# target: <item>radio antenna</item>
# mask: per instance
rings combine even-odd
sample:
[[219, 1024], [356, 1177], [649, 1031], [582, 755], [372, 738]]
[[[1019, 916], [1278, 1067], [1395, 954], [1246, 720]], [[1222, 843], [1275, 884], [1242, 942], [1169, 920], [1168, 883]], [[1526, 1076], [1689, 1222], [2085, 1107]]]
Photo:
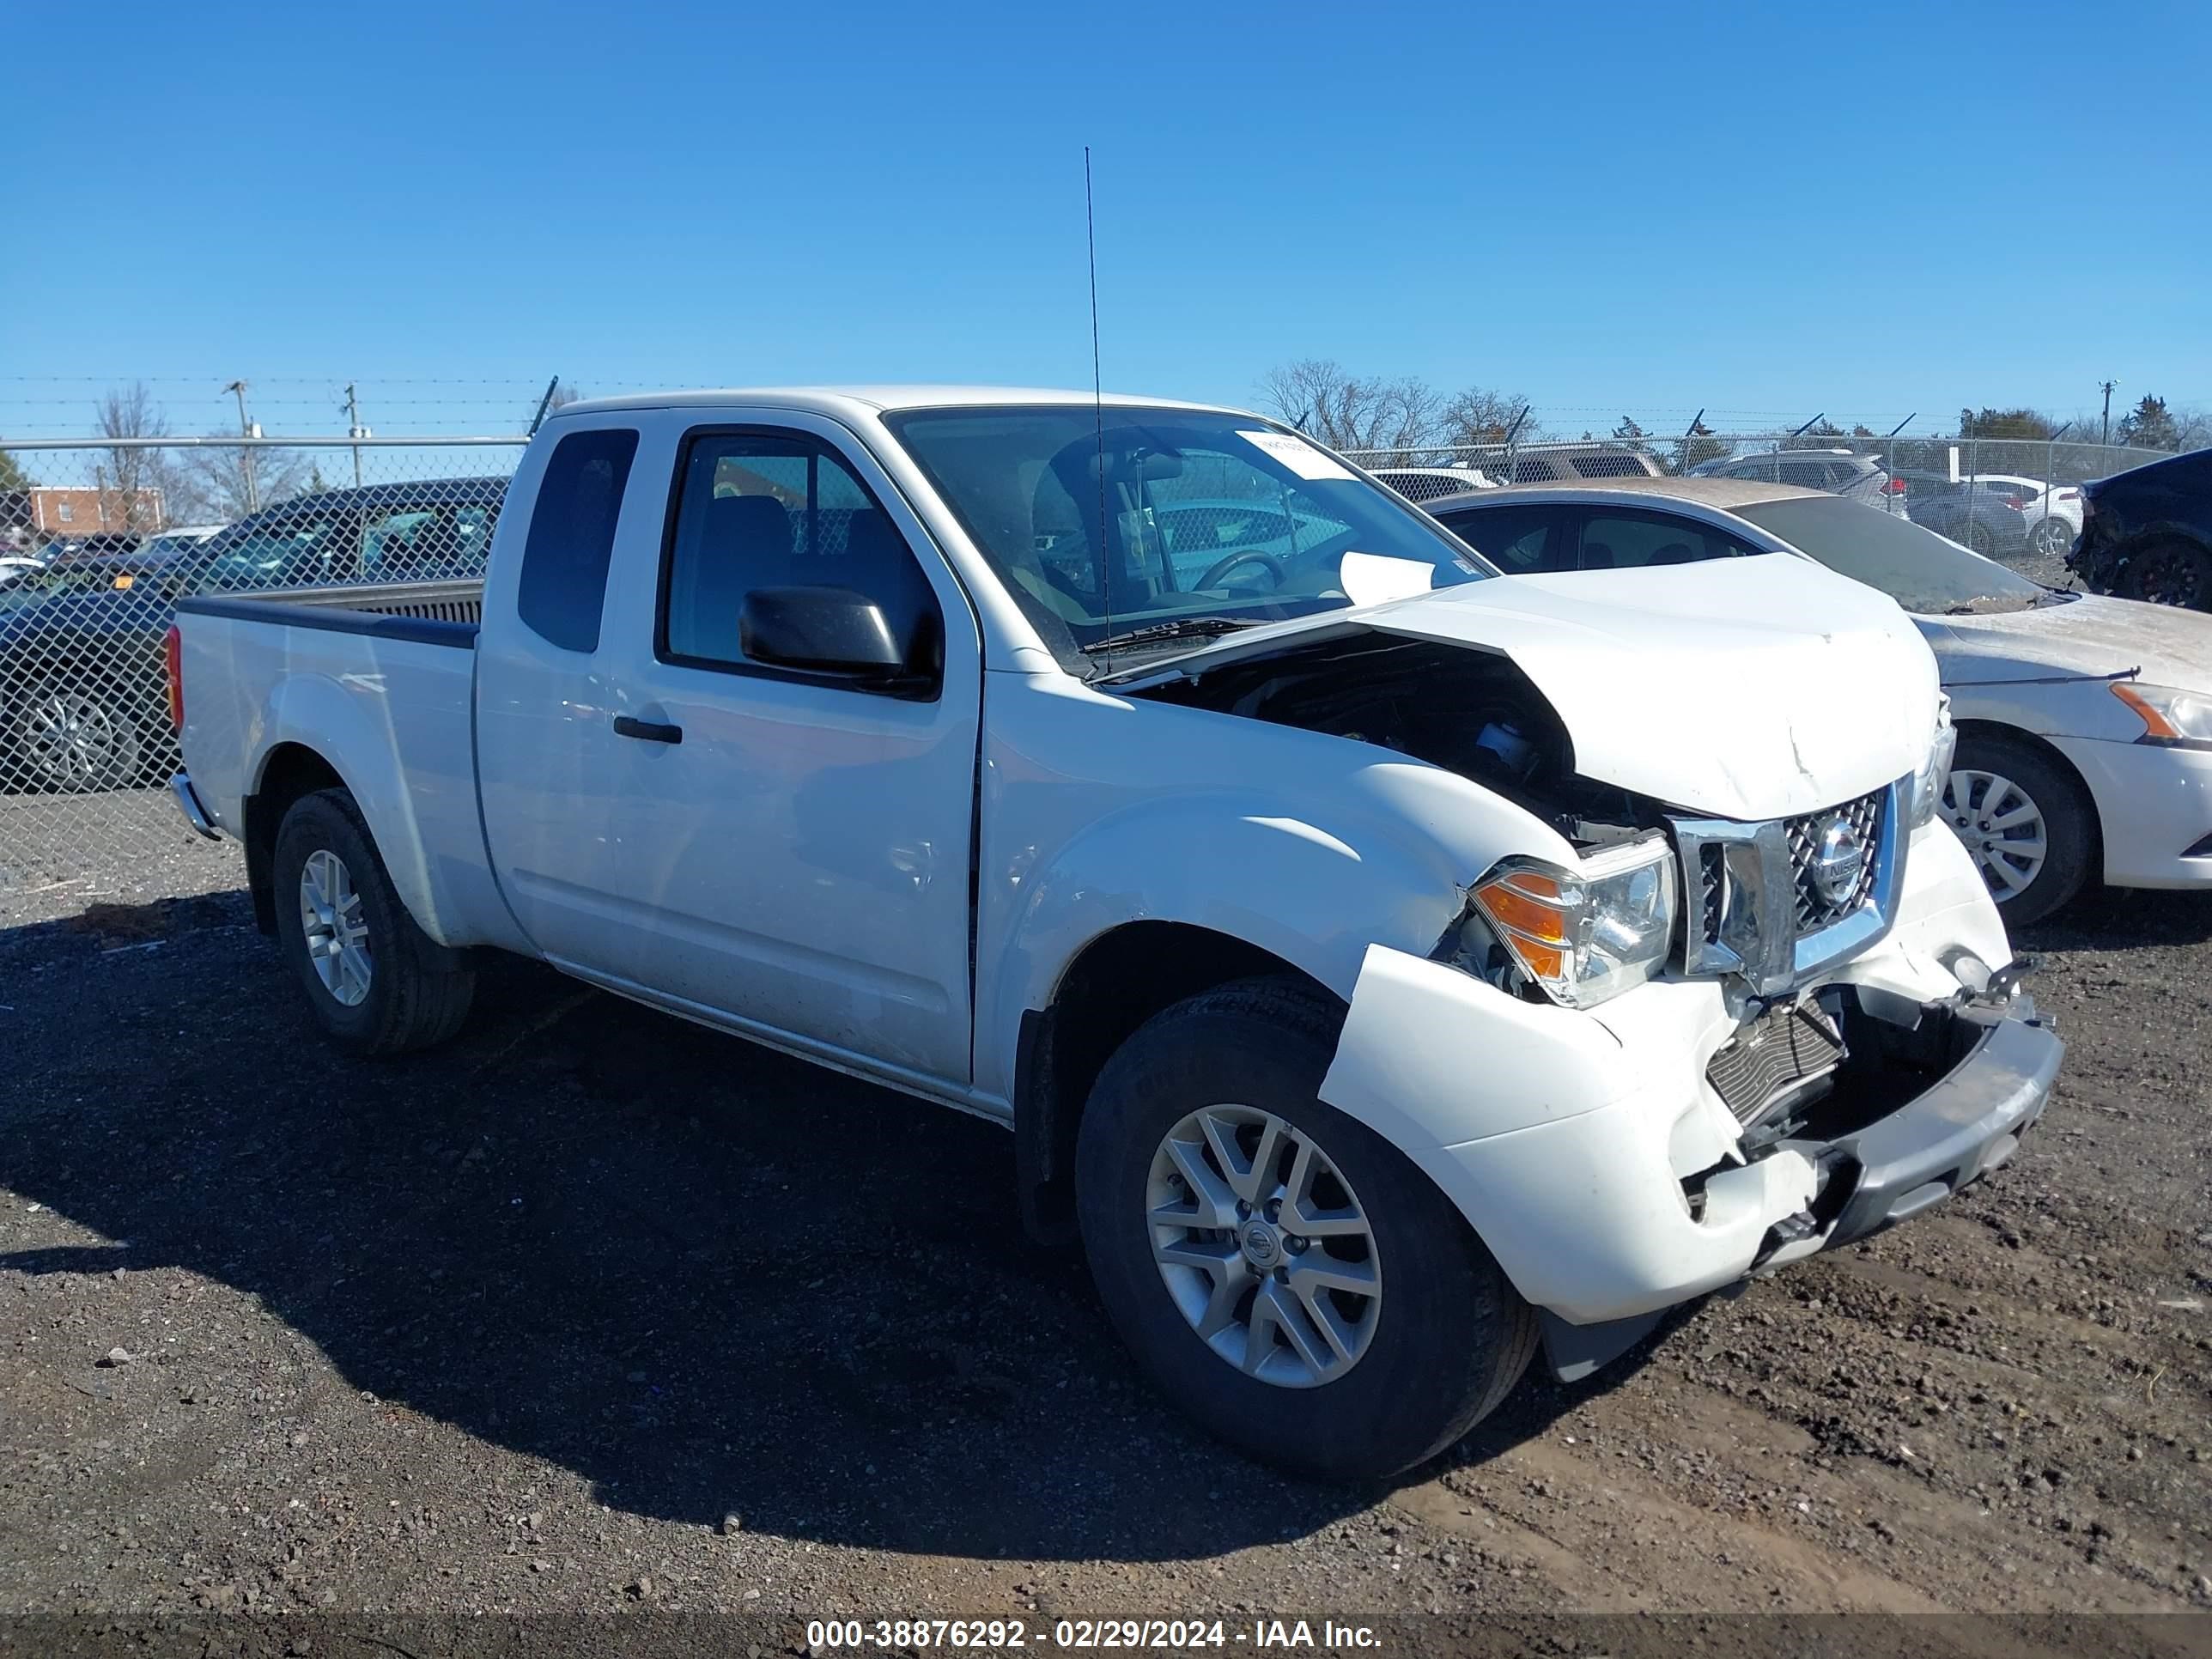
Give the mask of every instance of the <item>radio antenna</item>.
[[[1095, 230], [1091, 147], [1086, 144], [1084, 149], [1091, 338], [1094, 371], [1094, 417], [1097, 447], [1095, 470], [1098, 508], [1097, 560], [1103, 619], [1103, 638], [1112, 637], [1110, 589], [1111, 562], [1107, 538], [1106, 470], [1103, 427], [1103, 380], [1100, 364]], [[1112, 653], [1110, 649], [1106, 653], [1105, 670], [1111, 672]]]

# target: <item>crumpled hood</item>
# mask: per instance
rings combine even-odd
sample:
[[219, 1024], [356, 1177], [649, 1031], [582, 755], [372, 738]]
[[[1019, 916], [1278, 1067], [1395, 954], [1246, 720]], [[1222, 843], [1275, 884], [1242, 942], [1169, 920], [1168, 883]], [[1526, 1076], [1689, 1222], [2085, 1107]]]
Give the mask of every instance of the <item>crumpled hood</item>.
[[1368, 629], [1507, 655], [1556, 708], [1571, 737], [1578, 773], [1705, 815], [1756, 821], [1806, 812], [1851, 799], [1918, 770], [1933, 736], [1939, 692], [1935, 659], [1911, 620], [1887, 596], [1802, 559], [1779, 555], [1672, 566], [1492, 579], [1249, 631], [1176, 659], [1172, 669], [1186, 674], [1334, 633]]
[[2105, 678], [2139, 667], [2145, 683], [2212, 692], [2212, 616], [2192, 611], [2098, 595], [2083, 595], [2065, 603], [2004, 613], [1923, 619], [1929, 640], [1938, 653], [1945, 684], [1963, 687], [2036, 675], [2064, 673]]

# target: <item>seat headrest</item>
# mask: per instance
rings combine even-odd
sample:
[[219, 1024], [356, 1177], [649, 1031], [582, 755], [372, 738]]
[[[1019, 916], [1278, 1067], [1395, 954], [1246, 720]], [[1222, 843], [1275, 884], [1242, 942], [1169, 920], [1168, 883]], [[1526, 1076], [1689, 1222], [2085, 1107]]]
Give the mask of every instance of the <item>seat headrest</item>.
[[1618, 561], [1613, 550], [1607, 544], [1594, 542], [1584, 542], [1582, 550], [1582, 563], [1584, 568], [1610, 568], [1617, 567]]

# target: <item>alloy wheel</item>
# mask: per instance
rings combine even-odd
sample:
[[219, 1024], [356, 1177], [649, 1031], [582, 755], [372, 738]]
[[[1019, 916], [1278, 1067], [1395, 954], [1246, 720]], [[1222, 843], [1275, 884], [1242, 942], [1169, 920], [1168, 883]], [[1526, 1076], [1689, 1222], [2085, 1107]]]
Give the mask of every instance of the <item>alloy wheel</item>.
[[310, 963], [325, 989], [343, 1006], [357, 1006], [367, 998], [373, 976], [374, 961], [362, 899], [343, 860], [325, 848], [311, 854], [302, 866], [298, 894], [305, 944]]
[[1352, 1188], [1314, 1138], [1279, 1116], [1252, 1107], [1222, 1103], [1188, 1114], [1160, 1141], [1149, 1172], [1144, 1204], [1155, 1262], [1171, 1298], [1194, 1330], [1224, 1360], [1261, 1381], [1291, 1389], [1333, 1382], [1359, 1361], [1372, 1342], [1378, 1322], [1382, 1287], [1373, 1227]]
[[1942, 799], [1945, 817], [1974, 858], [1993, 896], [2000, 902], [2019, 896], [2037, 878], [2048, 855], [2048, 835], [2044, 811], [2017, 783], [1991, 771], [1954, 769]]
[[2132, 574], [2135, 592], [2144, 601], [2189, 608], [2203, 606], [2212, 596], [2200, 591], [2203, 585], [2203, 569], [2197, 554], [2185, 546], [2168, 543], [2146, 550], [2134, 557]]
[[112, 781], [124, 761], [126, 741], [115, 717], [104, 705], [83, 692], [58, 688], [39, 695], [23, 715], [23, 752], [35, 779], [51, 789], [76, 792], [94, 789]]
[[2032, 550], [2039, 556], [2049, 558], [2062, 556], [2071, 549], [2074, 539], [2073, 526], [2064, 520], [2051, 514], [2039, 521], [2031, 533]]

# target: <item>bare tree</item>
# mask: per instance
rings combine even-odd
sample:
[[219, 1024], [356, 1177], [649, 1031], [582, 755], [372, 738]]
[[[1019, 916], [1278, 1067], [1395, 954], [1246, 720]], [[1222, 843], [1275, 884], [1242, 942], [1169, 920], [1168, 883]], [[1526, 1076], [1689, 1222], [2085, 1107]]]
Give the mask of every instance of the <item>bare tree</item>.
[[1263, 405], [1320, 442], [1337, 449], [1370, 452], [1366, 459], [1411, 459], [1437, 444], [1441, 415], [1438, 394], [1417, 377], [1354, 376], [1332, 360], [1304, 359], [1269, 370], [1259, 387]]
[[1523, 417], [1530, 404], [1526, 396], [1480, 387], [1468, 387], [1453, 395], [1443, 406], [1440, 421], [1443, 441], [1458, 445], [1502, 444], [1510, 431], [1523, 441], [1532, 434]]
[[[172, 466], [164, 451], [134, 447], [112, 447], [97, 473], [103, 527], [141, 536], [155, 532], [173, 520], [178, 506]], [[134, 382], [126, 388], [110, 388], [95, 407], [95, 423], [101, 436], [113, 440], [162, 438], [170, 434], [166, 419], [143, 382]]]
[[175, 469], [175, 489], [184, 506], [176, 510], [210, 522], [228, 522], [302, 492], [310, 486], [312, 471], [307, 458], [299, 451], [278, 447], [246, 447], [221, 441], [234, 434], [211, 434], [212, 445], [185, 451], [183, 462]]

